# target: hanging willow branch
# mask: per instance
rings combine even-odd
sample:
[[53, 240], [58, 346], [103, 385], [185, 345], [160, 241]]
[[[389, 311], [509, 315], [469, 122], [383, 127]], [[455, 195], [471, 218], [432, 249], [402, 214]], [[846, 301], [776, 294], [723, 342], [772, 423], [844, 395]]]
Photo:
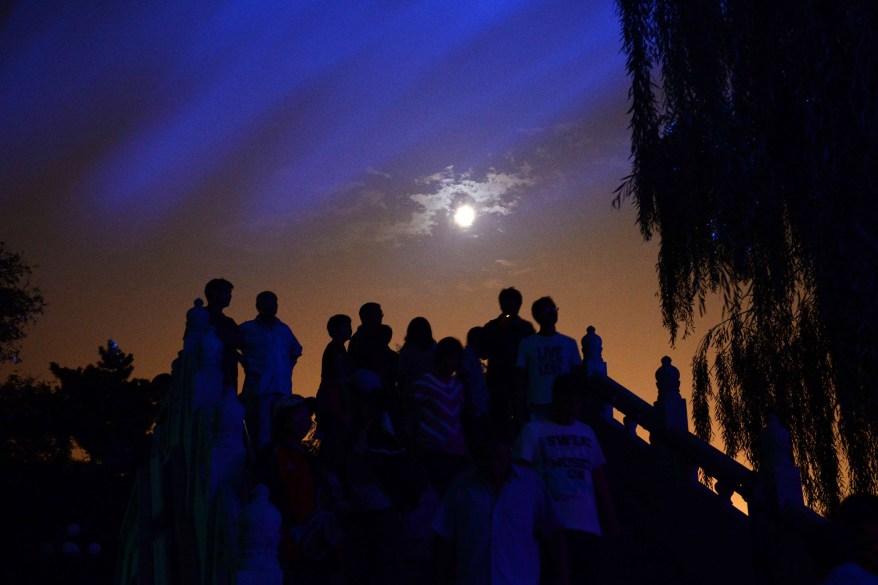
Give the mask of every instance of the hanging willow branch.
[[709, 440], [716, 422], [728, 453], [743, 454], [756, 466], [757, 438], [769, 412], [777, 413], [791, 432], [797, 464], [802, 468], [807, 500], [822, 510], [834, 508], [846, 492], [878, 492], [878, 188], [878, 6], [871, 0], [834, 2], [709, 0], [694, 3], [675, 0], [617, 0], [631, 86], [632, 173], [617, 190], [616, 205], [629, 198], [637, 207], [639, 225], [645, 239], [660, 236], [658, 269], [663, 319], [672, 341], [693, 332], [695, 314], [715, 292], [723, 299], [723, 321], [705, 334], [693, 363], [693, 413], [697, 434]]

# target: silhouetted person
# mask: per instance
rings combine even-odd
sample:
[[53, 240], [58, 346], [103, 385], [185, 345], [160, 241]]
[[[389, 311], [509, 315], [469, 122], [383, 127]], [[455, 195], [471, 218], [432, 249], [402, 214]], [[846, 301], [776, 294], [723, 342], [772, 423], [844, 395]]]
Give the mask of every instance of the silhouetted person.
[[348, 387], [348, 379], [352, 372], [345, 344], [352, 336], [352, 322], [350, 316], [338, 314], [331, 316], [327, 323], [327, 330], [331, 338], [323, 353], [321, 365], [321, 380], [317, 395], [317, 427], [320, 440], [320, 456], [326, 466], [336, 471], [340, 464], [344, 446], [347, 442], [347, 435], [351, 421], [350, 398]]
[[268, 485], [271, 500], [281, 513], [283, 538], [281, 542], [279, 553], [285, 583], [328, 583], [326, 576], [337, 567], [336, 549], [340, 536], [336, 519], [330, 511], [332, 503], [331, 490], [324, 474], [313, 457], [305, 448], [302, 442], [312, 429], [312, 418], [316, 402], [314, 398], [307, 398], [297, 395], [288, 395], [278, 402], [272, 414], [272, 439], [259, 453], [257, 460], [256, 481]]
[[444, 493], [450, 483], [468, 464], [468, 456], [463, 428], [462, 413], [464, 398], [463, 387], [454, 375], [459, 365], [463, 350], [462, 346], [457, 339], [446, 337], [437, 344], [434, 354], [434, 369], [432, 373], [424, 374], [413, 385], [411, 398], [414, 432], [418, 452], [433, 487], [440, 495]]
[[345, 344], [352, 338], [352, 320], [348, 315], [339, 314], [331, 316], [327, 323], [327, 331], [331, 339], [324, 351], [321, 363], [321, 381], [331, 382], [335, 384], [344, 384], [352, 372], [349, 357]]
[[384, 315], [380, 305], [374, 302], [367, 302], [361, 306], [358, 313], [361, 323], [351, 338], [348, 348], [348, 353], [353, 371], [369, 367], [376, 347], [380, 345], [382, 336], [381, 326]]
[[377, 336], [375, 342], [372, 346], [367, 368], [379, 375], [382, 385], [383, 399], [393, 402], [399, 399], [397, 390], [399, 367], [399, 354], [390, 347], [393, 335], [393, 329], [388, 325], [382, 324], [377, 327]]
[[210, 280], [206, 285], [204, 291], [207, 302], [206, 309], [209, 315], [209, 322], [223, 345], [221, 364], [225, 388], [231, 388], [233, 393], [237, 393], [237, 385], [238, 363], [240, 359], [239, 351], [243, 349], [244, 339], [235, 321], [223, 313], [224, 309], [228, 307], [231, 301], [233, 284], [222, 278]]
[[832, 570], [824, 585], [878, 585], [878, 497], [870, 494], [856, 494], [846, 498], [832, 518], [832, 528], [838, 539], [838, 551], [840, 564]]
[[483, 335], [484, 329], [480, 327], [472, 327], [467, 334], [466, 343], [456, 375], [464, 387], [464, 402], [462, 418], [468, 445], [472, 442], [474, 435], [488, 424], [488, 391], [481, 359], [484, 355], [483, 344]]
[[440, 583], [454, 582], [459, 585], [537, 585], [541, 573], [540, 542], [545, 542], [545, 549], [553, 553], [551, 557], [543, 560], [556, 566], [557, 585], [567, 585], [565, 545], [561, 536], [560, 525], [545, 485], [533, 469], [513, 463], [509, 444], [494, 434], [488, 434], [474, 449], [474, 466], [462, 473], [451, 485], [433, 522], [433, 528], [439, 538], [439, 561], [436, 568], [441, 572], [453, 572]]
[[578, 346], [575, 340], [556, 331], [558, 309], [551, 297], [541, 297], [532, 304], [532, 313], [540, 328], [539, 332], [523, 340], [520, 344], [516, 365], [519, 371], [519, 383], [521, 388], [526, 388], [527, 409], [532, 418], [548, 418], [552, 398], [552, 389], [555, 378], [562, 374], [570, 372], [582, 362]]
[[281, 399], [292, 394], [292, 372], [302, 352], [302, 346], [288, 326], [277, 317], [278, 305], [277, 295], [270, 291], [263, 291], [256, 296], [257, 317], [241, 324], [239, 328], [244, 338], [243, 363], [246, 375], [240, 399], [245, 407], [245, 418], [253, 449], [257, 450], [269, 441], [271, 414], [275, 404]]
[[501, 315], [485, 324], [483, 334], [484, 356], [488, 361], [486, 377], [489, 394], [489, 411], [491, 420], [502, 428], [508, 428], [510, 419], [515, 415], [515, 405], [523, 401], [516, 398], [517, 385], [516, 380], [516, 362], [519, 344], [521, 340], [535, 333], [534, 325], [518, 316], [522, 303], [522, 294], [516, 289], [511, 287], [502, 290], [499, 295]]
[[400, 461], [408, 453], [399, 438], [387, 411], [386, 397], [380, 377], [372, 370], [359, 369], [352, 376], [351, 392], [353, 412], [351, 440], [346, 455], [344, 479], [350, 503], [346, 544], [345, 572], [346, 582], [367, 585], [402, 583], [402, 523], [398, 491], [404, 482], [395, 471]]
[[[547, 486], [559, 519], [563, 527], [570, 564], [570, 574], [574, 583], [591, 584], [605, 582], [604, 550], [600, 517], [604, 518], [606, 532], [617, 535], [619, 530], [604, 469], [605, 457], [595, 434], [590, 426], [577, 420], [581, 405], [581, 389], [579, 380], [572, 374], [562, 374], [555, 379], [553, 387], [553, 400], [548, 420], [534, 420], [527, 423], [522, 429], [514, 450], [516, 460], [533, 467], [542, 478]], [[549, 575], [543, 580], [548, 583], [556, 582], [555, 575]]]
[[400, 388], [404, 395], [408, 393], [416, 380], [422, 375], [434, 371], [434, 361], [433, 354], [436, 344], [429, 321], [423, 317], [416, 317], [410, 321], [407, 330], [405, 340], [399, 352], [399, 382]]

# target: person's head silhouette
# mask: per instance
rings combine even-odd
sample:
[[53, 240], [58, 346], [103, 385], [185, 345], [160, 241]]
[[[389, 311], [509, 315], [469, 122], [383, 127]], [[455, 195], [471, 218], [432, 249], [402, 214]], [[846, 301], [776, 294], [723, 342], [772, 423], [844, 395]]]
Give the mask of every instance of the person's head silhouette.
[[270, 320], [276, 317], [278, 309], [278, 300], [276, 294], [270, 291], [263, 291], [256, 296], [256, 308], [260, 318], [266, 320]]
[[381, 324], [384, 316], [380, 304], [373, 302], [367, 302], [361, 306], [358, 313], [362, 324], [367, 327], [373, 327]]
[[553, 329], [557, 322], [558, 313], [558, 309], [551, 297], [541, 297], [534, 302], [532, 306], [532, 313], [534, 318], [540, 326], [541, 330]]
[[513, 287], [502, 289], [498, 298], [501, 310], [504, 316], [513, 317], [518, 315], [523, 301], [521, 293]]
[[334, 340], [343, 342], [349, 340], [352, 334], [352, 320], [348, 315], [340, 314], [336, 314], [329, 318], [327, 325], [327, 331], [330, 337]]
[[232, 291], [233, 287], [232, 283], [222, 278], [217, 278], [209, 281], [205, 286], [204, 293], [207, 300], [208, 308], [218, 309], [221, 310], [229, 306], [232, 296]]

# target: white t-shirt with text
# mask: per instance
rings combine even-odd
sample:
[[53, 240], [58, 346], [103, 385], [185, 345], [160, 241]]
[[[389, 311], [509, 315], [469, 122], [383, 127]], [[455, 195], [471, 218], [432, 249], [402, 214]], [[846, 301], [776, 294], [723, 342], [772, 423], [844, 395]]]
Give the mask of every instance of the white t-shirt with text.
[[546, 405], [552, 403], [552, 386], [556, 377], [561, 374], [568, 373], [582, 362], [578, 346], [575, 340], [565, 335], [558, 333], [548, 336], [544, 336], [537, 333], [520, 341], [516, 366], [526, 372], [528, 385], [527, 396], [528, 403]]
[[593, 483], [592, 470], [605, 464], [605, 458], [594, 431], [587, 424], [577, 421], [570, 425], [562, 425], [550, 421], [536, 420], [528, 423], [523, 427], [514, 450], [515, 457], [532, 464], [537, 472], [545, 481], [558, 516], [565, 529], [601, 534]]

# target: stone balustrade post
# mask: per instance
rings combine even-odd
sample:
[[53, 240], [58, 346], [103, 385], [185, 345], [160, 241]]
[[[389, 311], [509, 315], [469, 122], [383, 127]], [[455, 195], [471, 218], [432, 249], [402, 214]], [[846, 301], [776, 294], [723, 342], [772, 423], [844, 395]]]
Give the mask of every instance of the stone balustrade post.
[[[595, 375], [607, 376], [607, 364], [602, 358], [602, 340], [600, 336], [596, 334], [595, 326], [589, 325], [586, 334], [581, 340], [581, 344], [583, 353], [583, 360], [586, 370], [587, 379]], [[613, 421], [613, 406], [601, 400], [600, 401], [594, 400], [600, 403], [596, 406], [597, 416], [602, 419], [608, 421]], [[591, 398], [586, 401], [591, 403]]]
[[197, 430], [202, 442], [194, 470], [190, 468], [189, 473], [194, 475], [191, 487], [193, 517], [196, 529], [196, 539], [199, 555], [199, 565], [208, 577], [214, 569], [217, 556], [223, 552], [215, 549], [217, 506], [218, 495], [221, 490], [230, 490], [240, 499], [246, 477], [246, 452], [243, 441], [243, 407], [235, 396], [226, 395], [215, 404], [205, 404], [200, 407]]
[[808, 554], [807, 548], [800, 535], [787, 528], [788, 511], [796, 506], [803, 508], [804, 504], [800, 470], [794, 465], [789, 432], [782, 425], [774, 413], [767, 416], [766, 425], [760, 434], [758, 456], [759, 466], [753, 493], [748, 503], [748, 509], [754, 545], [754, 563], [765, 582], [780, 585], [802, 582], [803, 558]]
[[228, 484], [238, 491], [243, 487], [246, 470], [246, 451], [243, 440], [244, 434], [244, 408], [236, 396], [226, 394], [216, 405], [213, 409], [213, 435], [208, 464], [208, 492], [210, 499], [214, 499], [221, 486]]
[[187, 397], [186, 414], [186, 424], [184, 428], [184, 452], [188, 476], [187, 483], [188, 501], [191, 508], [195, 504], [197, 485], [207, 479], [207, 472], [215, 430], [215, 406], [223, 396], [223, 377], [221, 369], [222, 344], [209, 322], [207, 311], [196, 302], [196, 306], [187, 313], [187, 328], [186, 333], [189, 359], [194, 362], [195, 370]]
[[222, 343], [212, 327], [207, 330], [201, 337], [196, 354], [197, 364], [197, 370], [195, 375], [192, 402], [192, 412], [198, 412], [199, 408], [205, 405], [217, 403], [223, 395], [224, 389], [223, 373], [221, 369]]
[[661, 367], [655, 372], [656, 386], [659, 391], [655, 405], [658, 422], [663, 431], [672, 431], [689, 432], [688, 417], [686, 402], [680, 393], [680, 374], [678, 369], [672, 365], [671, 357], [664, 356], [661, 361]]
[[664, 356], [655, 375], [658, 394], [654, 407], [656, 428], [651, 431], [650, 442], [659, 449], [668, 481], [673, 484], [691, 482], [697, 482], [697, 467], [686, 460], [681, 454], [667, 443], [667, 435], [672, 434], [687, 435], [689, 430], [686, 400], [680, 394], [680, 372], [673, 364], [670, 357]]
[[602, 338], [596, 334], [595, 327], [590, 325], [587, 329], [586, 335], [582, 338], [581, 343], [583, 351], [583, 359], [586, 365], [588, 375], [590, 376], [596, 373], [607, 376], [607, 364], [602, 358]]
[[789, 432], [781, 424], [777, 416], [772, 413], [767, 415], [767, 423], [760, 435], [759, 466], [758, 480], [766, 503], [770, 510], [780, 513], [787, 505], [804, 506], [803, 494], [800, 469], [796, 467], [793, 461], [791, 440]]
[[278, 548], [281, 538], [281, 515], [268, 499], [268, 487], [259, 483], [253, 490], [252, 500], [244, 507], [240, 517], [240, 545], [241, 557], [235, 581], [235, 585], [283, 585], [283, 574], [278, 563]]

